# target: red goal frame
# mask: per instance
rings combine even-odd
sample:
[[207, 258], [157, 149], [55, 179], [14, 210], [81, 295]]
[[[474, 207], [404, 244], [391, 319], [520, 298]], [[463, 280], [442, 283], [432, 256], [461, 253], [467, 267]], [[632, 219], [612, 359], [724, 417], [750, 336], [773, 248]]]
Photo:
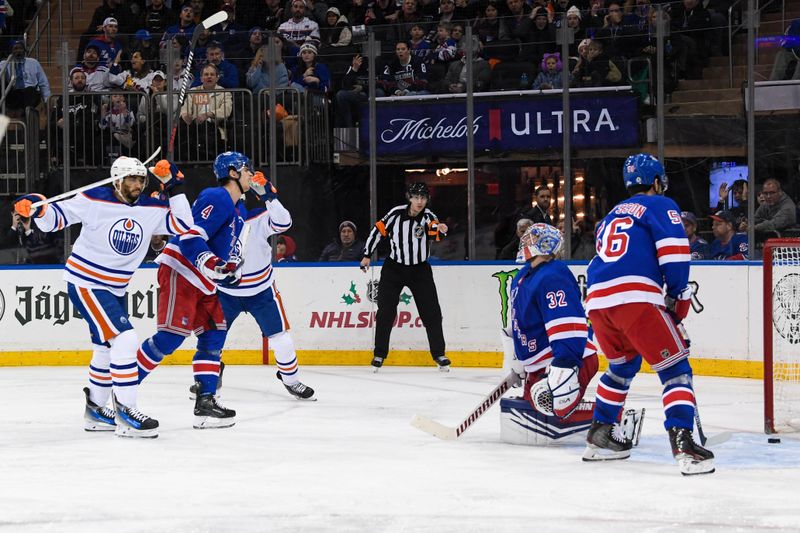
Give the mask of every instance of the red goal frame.
[[765, 434], [775, 433], [773, 374], [773, 307], [772, 303], [773, 289], [773, 249], [777, 247], [800, 247], [800, 238], [778, 238], [767, 240], [764, 245], [763, 256], [763, 354], [764, 380], [764, 416]]

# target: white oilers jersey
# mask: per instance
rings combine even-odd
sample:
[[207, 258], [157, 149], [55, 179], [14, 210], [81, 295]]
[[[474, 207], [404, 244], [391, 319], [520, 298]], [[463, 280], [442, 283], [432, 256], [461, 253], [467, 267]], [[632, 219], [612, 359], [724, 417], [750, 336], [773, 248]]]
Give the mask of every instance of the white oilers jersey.
[[176, 195], [168, 201], [143, 196], [132, 206], [118, 200], [111, 188], [99, 187], [87, 191], [70, 199], [50, 204], [42, 217], [35, 219], [37, 225], [42, 231], [51, 232], [60, 230], [72, 224], [82, 223], [82, 230], [65, 265], [64, 280], [79, 287], [108, 290], [117, 296], [123, 296], [130, 279], [145, 257], [153, 235], [170, 234], [174, 235], [184, 233], [192, 224], [191, 208], [184, 194]]
[[[270, 288], [274, 282], [272, 262], [272, 251], [269, 241], [270, 236], [288, 231], [292, 223], [291, 215], [278, 199], [266, 202], [266, 208], [253, 209], [248, 211], [245, 223], [250, 226], [250, 234], [244, 252], [243, 274], [240, 282], [236, 287], [218, 286], [218, 291], [237, 296], [251, 296], [262, 292]], [[236, 252], [241, 250], [241, 243], [237, 241]]]

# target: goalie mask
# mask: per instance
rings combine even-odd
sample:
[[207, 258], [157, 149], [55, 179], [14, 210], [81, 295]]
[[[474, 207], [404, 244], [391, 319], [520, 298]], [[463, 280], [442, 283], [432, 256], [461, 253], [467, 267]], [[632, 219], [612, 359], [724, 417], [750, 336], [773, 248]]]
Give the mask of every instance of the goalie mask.
[[539, 255], [549, 255], [558, 256], [561, 250], [563, 242], [563, 238], [560, 231], [554, 227], [544, 223], [535, 223], [521, 236], [518, 252], [516, 259], [516, 263], [524, 263]]

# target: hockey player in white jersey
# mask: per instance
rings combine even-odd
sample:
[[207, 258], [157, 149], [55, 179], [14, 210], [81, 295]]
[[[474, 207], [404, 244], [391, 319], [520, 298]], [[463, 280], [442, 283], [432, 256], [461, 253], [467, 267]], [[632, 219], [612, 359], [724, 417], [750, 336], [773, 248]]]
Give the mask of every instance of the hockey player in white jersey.
[[[38, 227], [45, 232], [57, 231], [79, 222], [84, 226], [65, 265], [64, 275], [70, 299], [88, 323], [93, 347], [93, 354], [89, 369], [89, 385], [84, 390], [86, 401], [84, 428], [88, 431], [115, 431], [118, 436], [154, 438], [158, 436], [158, 422], [137, 409], [138, 370], [136, 356], [139, 342], [126, 310], [126, 289], [131, 278], [145, 256], [152, 236], [162, 234], [181, 234], [192, 225], [191, 209], [182, 189], [182, 174], [166, 176], [162, 181], [162, 188], [169, 197], [169, 201], [147, 197], [142, 194], [147, 185], [147, 168], [137, 159], [123, 156], [116, 159], [112, 165], [113, 188], [103, 186], [88, 190], [69, 199], [32, 208], [32, 204], [46, 198], [38, 194], [26, 195], [16, 202], [15, 209], [20, 215], [34, 218]], [[108, 407], [109, 395], [114, 409]]]
[[278, 369], [277, 376], [291, 395], [300, 400], [314, 400], [314, 390], [299, 381], [299, 369], [293, 341], [289, 332], [289, 326], [280, 294], [275, 286], [271, 261], [272, 250], [268, 239], [273, 235], [283, 233], [291, 227], [292, 222], [291, 215], [278, 199], [277, 191], [262, 172], [256, 172], [250, 183], [250, 191], [263, 202], [265, 207], [248, 210], [245, 222], [249, 236], [246, 243], [238, 242], [236, 253], [243, 257], [243, 273], [240, 281], [234, 285], [220, 285], [218, 296], [229, 328], [242, 312], [252, 314], [274, 352]]

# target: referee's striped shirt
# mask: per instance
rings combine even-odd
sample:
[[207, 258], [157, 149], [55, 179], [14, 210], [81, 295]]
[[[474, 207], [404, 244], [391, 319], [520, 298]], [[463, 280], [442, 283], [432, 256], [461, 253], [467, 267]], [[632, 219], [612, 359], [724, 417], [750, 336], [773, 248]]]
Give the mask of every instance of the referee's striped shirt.
[[392, 209], [381, 219], [375, 223], [366, 242], [364, 253], [365, 258], [371, 256], [381, 239], [388, 238], [390, 243], [390, 258], [396, 262], [408, 266], [426, 262], [430, 254], [430, 240], [439, 240], [441, 234], [438, 229], [438, 219], [434, 213], [426, 208], [419, 214], [413, 218], [408, 214], [409, 204], [403, 204]]

